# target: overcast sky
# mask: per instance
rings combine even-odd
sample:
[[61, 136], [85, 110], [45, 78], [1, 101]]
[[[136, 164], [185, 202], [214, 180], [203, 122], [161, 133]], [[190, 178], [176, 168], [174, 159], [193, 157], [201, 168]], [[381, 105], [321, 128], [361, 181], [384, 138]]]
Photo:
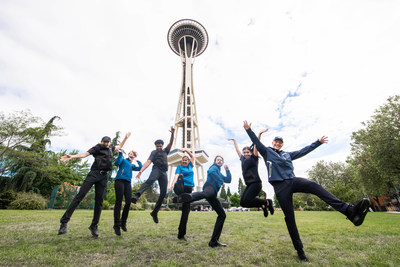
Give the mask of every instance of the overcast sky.
[[[226, 138], [237, 138], [240, 147], [251, 144], [243, 128], [243, 120], [248, 120], [256, 133], [265, 128], [270, 130], [262, 139], [263, 144], [270, 145], [274, 136], [281, 135], [285, 142], [284, 150], [299, 150], [324, 135], [329, 136], [329, 142], [310, 154], [294, 162], [296, 176], [302, 177], [318, 161], [345, 161], [350, 152], [351, 133], [361, 128], [361, 122], [368, 120], [376, 109], [384, 103], [388, 97], [399, 93], [400, 81], [399, 67], [400, 57], [400, 1], [378, 0], [254, 1], [250, 0], [170, 1], [157, 0], [129, 1], [62, 1], [50, 0], [34, 1], [0, 0], [0, 111], [5, 113], [27, 109], [46, 121], [57, 114], [62, 120], [56, 123], [63, 127], [66, 135], [52, 140], [52, 150], [71, 149], [75, 148], [83, 152], [98, 143], [103, 135], [114, 136], [116, 131], [133, 132], [125, 148], [138, 150], [140, 160], [146, 161], [154, 146], [153, 141], [160, 138], [168, 142], [169, 128], [174, 122], [182, 76], [181, 60], [167, 45], [167, 32], [172, 24], [183, 18], [195, 19], [205, 27], [209, 36], [209, 43], [205, 52], [196, 59], [194, 66], [194, 90], [198, 115], [201, 144], [212, 160], [204, 166], [206, 171], [215, 155], [222, 154], [234, 175], [230, 187], [233, 192], [237, 190], [238, 179], [241, 175], [240, 162], [232, 144]], [[271, 198], [274, 192], [266, 179], [265, 165], [261, 160], [260, 172], [265, 190]], [[148, 178], [148, 170], [141, 179]]]

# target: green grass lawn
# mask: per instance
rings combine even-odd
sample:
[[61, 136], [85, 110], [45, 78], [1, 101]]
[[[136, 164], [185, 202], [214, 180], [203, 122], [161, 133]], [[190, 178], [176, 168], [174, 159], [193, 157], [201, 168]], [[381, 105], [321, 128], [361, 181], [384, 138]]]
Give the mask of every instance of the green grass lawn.
[[163, 211], [159, 213], [160, 224], [154, 224], [148, 211], [132, 211], [128, 221], [128, 232], [122, 232], [121, 238], [113, 233], [113, 211], [103, 211], [99, 227], [100, 238], [92, 239], [88, 227], [91, 222], [93, 211], [87, 210], [76, 210], [68, 225], [68, 234], [58, 236], [59, 220], [64, 210], [30, 211], [0, 210], [0, 266], [192, 266], [294, 266], [298, 265], [333, 266], [400, 266], [400, 214], [376, 213], [369, 213], [362, 226], [356, 227], [338, 212], [296, 212], [296, 219], [306, 254], [311, 263], [303, 263], [299, 261], [288, 234], [282, 212], [278, 211], [266, 218], [259, 212], [228, 212], [223, 231], [220, 240], [229, 246], [222, 248], [209, 248], [207, 244], [211, 236], [216, 217], [216, 212], [190, 212], [186, 242], [177, 239], [177, 230], [181, 213], [177, 211]]

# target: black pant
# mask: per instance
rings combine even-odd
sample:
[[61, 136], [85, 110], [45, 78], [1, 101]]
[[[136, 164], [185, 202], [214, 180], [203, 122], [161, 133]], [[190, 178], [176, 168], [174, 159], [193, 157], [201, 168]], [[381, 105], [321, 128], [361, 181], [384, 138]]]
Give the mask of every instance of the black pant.
[[[178, 238], [184, 237], [186, 235], [186, 231], [189, 213], [190, 213], [190, 202], [186, 202], [182, 204], [182, 213], [180, 223], [178, 229]], [[193, 188], [190, 186], [184, 186], [184, 193], [192, 193]]]
[[274, 188], [275, 194], [285, 216], [285, 220], [293, 245], [296, 250], [301, 250], [303, 247], [298, 231], [296, 224], [295, 219], [293, 204], [293, 193], [301, 192], [302, 193], [309, 193], [314, 194], [331, 206], [343, 214], [346, 214], [348, 204], [341, 201], [336, 197], [321, 186], [314, 182], [307, 179], [296, 177], [297, 178], [285, 180], [280, 182], [271, 182]]
[[147, 179], [145, 183], [143, 183], [139, 190], [136, 192], [135, 196], [138, 197], [143, 194], [143, 192], [147, 189], [152, 186], [153, 183], [157, 180], [159, 184], [160, 190], [160, 194], [155, 206], [153, 210], [153, 213], [157, 213], [160, 209], [164, 198], [165, 198], [167, 192], [168, 180], [167, 174], [166, 171], [163, 171], [157, 168], [153, 168], [148, 179]]
[[259, 183], [252, 183], [248, 185], [247, 186], [242, 195], [240, 201], [240, 206], [245, 207], [251, 208], [252, 207], [262, 207], [262, 205], [263, 205], [267, 206], [268, 200], [264, 199], [257, 198], [257, 196], [260, 192], [262, 188], [262, 184], [261, 182]]
[[107, 172], [101, 173], [97, 170], [91, 170], [88, 174], [80, 188], [79, 192], [74, 198], [66, 210], [60, 221], [62, 223], [68, 223], [73, 213], [79, 204], [81, 202], [93, 185], [95, 186], [95, 203], [93, 220], [91, 225], [98, 225], [103, 205], [103, 198], [105, 191], [107, 183]]
[[196, 201], [205, 198], [216, 212], [218, 215], [214, 228], [214, 230], [212, 236], [211, 241], [214, 242], [218, 241], [221, 234], [226, 216], [225, 212], [220, 202], [217, 198], [217, 193], [212, 185], [206, 183], [203, 187], [203, 191], [201, 192], [195, 192], [191, 194], [192, 198], [191, 202], [192, 201]]
[[[132, 190], [131, 183], [130, 181], [123, 179], [117, 179], [114, 184], [115, 190], [116, 202], [114, 208], [114, 226], [117, 226], [126, 225], [127, 220], [131, 203]], [[120, 217], [123, 196], [125, 196], [125, 205], [123, 210], [122, 217]]]

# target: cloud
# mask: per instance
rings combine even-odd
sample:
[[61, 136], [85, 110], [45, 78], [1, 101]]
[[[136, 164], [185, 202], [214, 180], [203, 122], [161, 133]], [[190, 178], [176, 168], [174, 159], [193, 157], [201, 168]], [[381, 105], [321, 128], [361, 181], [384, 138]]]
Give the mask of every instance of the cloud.
[[[306, 177], [306, 171], [319, 160], [344, 161], [348, 155], [351, 132], [356, 131], [390, 95], [398, 94], [400, 81], [397, 65], [400, 60], [399, 2], [368, 1], [301, 1], [202, 1], [201, 5], [196, 1], [122, 1], [100, 1], [39, 1], [0, 1], [0, 92], [1, 110], [5, 112], [30, 108], [33, 114], [46, 120], [56, 115], [61, 117], [66, 136], [54, 138], [52, 148], [57, 150], [74, 148], [85, 151], [106, 135], [112, 136], [117, 131], [133, 133], [126, 146], [139, 152], [139, 159], [148, 159], [155, 139], [169, 140], [168, 128], [174, 123], [182, 76], [182, 60], [169, 49], [166, 36], [170, 26], [179, 19], [192, 18], [203, 24], [209, 35], [210, 43], [205, 52], [194, 61], [193, 78], [202, 148], [212, 157], [221, 153], [234, 174], [231, 189], [236, 190], [241, 171], [234, 149], [226, 138], [235, 137], [242, 147], [250, 142], [242, 127], [244, 119], [252, 123], [254, 131], [270, 128], [261, 141], [268, 145], [276, 134], [284, 137], [286, 150], [297, 150], [326, 134], [330, 142], [295, 163], [295, 174]], [[269, 196], [273, 194], [266, 180], [265, 171], [260, 171]]]

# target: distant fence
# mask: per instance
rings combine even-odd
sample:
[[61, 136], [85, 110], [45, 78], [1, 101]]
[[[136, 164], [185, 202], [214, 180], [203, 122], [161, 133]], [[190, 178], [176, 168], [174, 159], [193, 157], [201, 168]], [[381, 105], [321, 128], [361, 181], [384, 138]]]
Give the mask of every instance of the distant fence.
[[[67, 208], [73, 199], [79, 191], [80, 187], [74, 186], [69, 183], [65, 182], [60, 185], [53, 188], [49, 202], [48, 208], [55, 209], [63, 209]], [[94, 187], [92, 187], [85, 197], [81, 202], [78, 207], [78, 209], [93, 209], [94, 207], [95, 200]]]

